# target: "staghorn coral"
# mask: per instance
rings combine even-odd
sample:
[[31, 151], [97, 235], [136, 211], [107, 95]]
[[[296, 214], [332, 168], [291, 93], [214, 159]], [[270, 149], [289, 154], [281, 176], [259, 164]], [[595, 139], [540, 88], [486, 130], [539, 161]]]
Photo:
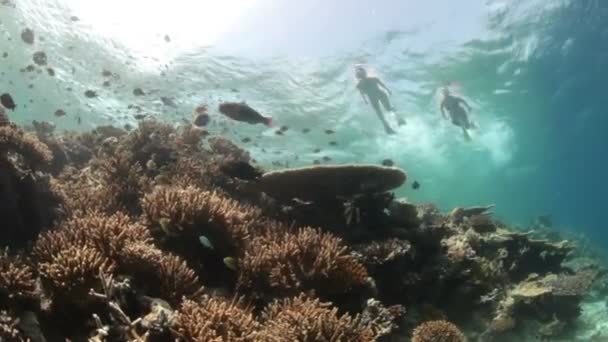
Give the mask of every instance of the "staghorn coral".
[[30, 341], [19, 331], [18, 326], [19, 321], [17, 318], [13, 317], [6, 311], [2, 310], [0, 313], [0, 341], [7, 342], [21, 342]]
[[367, 300], [366, 305], [361, 315], [361, 321], [366, 325], [371, 326], [377, 337], [389, 335], [399, 327], [398, 320], [404, 315], [406, 311], [404, 307], [400, 305], [394, 305], [387, 308], [378, 300], [371, 298]]
[[241, 306], [238, 301], [228, 302], [211, 297], [207, 297], [199, 303], [189, 300], [183, 302], [178, 312], [173, 330], [175, 335], [182, 340], [187, 341], [232, 341], [236, 342], [261, 341], [257, 337], [259, 327], [259, 323], [255, 320], [250, 309]]
[[476, 252], [471, 246], [468, 239], [463, 235], [454, 235], [450, 237], [441, 241], [441, 243], [446, 249], [446, 255], [451, 261], [456, 263], [465, 261], [475, 257], [476, 256]]
[[57, 253], [51, 262], [44, 262], [39, 265], [39, 269], [42, 279], [48, 282], [54, 292], [63, 295], [73, 295], [75, 300], [82, 300], [82, 297], [88, 293], [89, 289], [98, 287], [99, 283], [99, 272], [110, 273], [114, 270], [114, 265], [98, 251], [92, 248], [84, 246], [66, 246], [66, 248]]
[[23, 157], [24, 160], [30, 167], [35, 168], [50, 163], [53, 157], [52, 153], [46, 145], [42, 143], [34, 136], [25, 132], [13, 125], [9, 125], [0, 127], [0, 153], [6, 157], [6, 152], [14, 152]]
[[412, 337], [412, 342], [465, 342], [467, 339], [457, 326], [450, 322], [443, 320], [439, 320], [437, 321], [429, 321], [421, 324], [414, 329]]
[[347, 314], [338, 315], [338, 310], [329, 303], [324, 303], [317, 299], [309, 298], [301, 294], [294, 298], [276, 301], [268, 306], [262, 314], [262, 328], [259, 335], [258, 341], [271, 342], [289, 342], [293, 341], [308, 342], [370, 342], [376, 340], [376, 334], [371, 325], [363, 323], [359, 316], [353, 317]]
[[369, 286], [368, 273], [364, 266], [353, 256], [349, 254], [341, 239], [329, 234], [310, 228], [303, 228], [294, 233], [283, 231], [270, 231], [266, 234], [254, 237], [247, 246], [245, 254], [239, 264], [239, 276], [237, 286], [239, 290], [256, 293], [257, 295], [270, 294], [289, 295], [308, 290], [316, 290], [323, 295], [349, 292], [356, 288]]
[[139, 214], [141, 210], [139, 206], [140, 200], [149, 185], [149, 181], [146, 177], [142, 175], [142, 168], [137, 164], [133, 163], [132, 155], [123, 151], [118, 152], [104, 158], [99, 161], [100, 180], [103, 187], [100, 200], [119, 204], [115, 210], [125, 210], [132, 214]]
[[203, 290], [194, 271], [188, 267], [187, 263], [178, 256], [164, 254], [158, 262], [157, 280], [159, 284], [161, 296], [166, 299], [169, 303], [174, 304], [180, 303], [183, 297], [195, 299], [201, 296]]
[[256, 219], [261, 215], [258, 209], [240, 204], [236, 201], [224, 196], [217, 192], [203, 191], [197, 188], [190, 186], [185, 188], [175, 187], [158, 187], [144, 197], [142, 201], [142, 207], [146, 218], [150, 225], [170, 236], [179, 236], [184, 240], [191, 237], [197, 242], [199, 236], [204, 234], [214, 241], [217, 248], [231, 250], [237, 246], [242, 246], [249, 235], [246, 223]]
[[392, 238], [379, 241], [374, 241], [370, 243], [360, 244], [353, 247], [356, 256], [365, 264], [368, 269], [374, 268], [391, 262], [397, 262], [402, 261], [413, 256], [412, 245], [409, 241], [396, 238]]
[[36, 295], [36, 280], [33, 269], [25, 263], [18, 259], [9, 257], [7, 249], [0, 253], [0, 293], [3, 298], [14, 299], [33, 299]]

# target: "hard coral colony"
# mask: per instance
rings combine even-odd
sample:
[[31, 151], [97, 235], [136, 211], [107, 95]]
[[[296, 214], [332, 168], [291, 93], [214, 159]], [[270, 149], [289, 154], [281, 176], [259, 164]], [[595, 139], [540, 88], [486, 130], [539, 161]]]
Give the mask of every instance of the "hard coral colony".
[[2, 224], [0, 241], [5, 249], [0, 255], [0, 341], [35, 341], [369, 341], [404, 336], [416, 341], [464, 341], [468, 338], [507, 341], [532, 326], [550, 338], [565, 337], [579, 314], [581, 298], [599, 274], [591, 270], [572, 270], [562, 264], [574, 250], [568, 242], [554, 243], [511, 230], [491, 218], [490, 207], [458, 208], [446, 216], [431, 205], [415, 205], [394, 197], [390, 191], [405, 183], [406, 173], [395, 167], [364, 165], [318, 166], [265, 173], [249, 165], [249, 154], [225, 139], [216, 137], [206, 140], [189, 127], [178, 128], [145, 119], [130, 133], [114, 127], [100, 127], [90, 132], [55, 136], [52, 129], [29, 133], [7, 121], [0, 128], [0, 217]]

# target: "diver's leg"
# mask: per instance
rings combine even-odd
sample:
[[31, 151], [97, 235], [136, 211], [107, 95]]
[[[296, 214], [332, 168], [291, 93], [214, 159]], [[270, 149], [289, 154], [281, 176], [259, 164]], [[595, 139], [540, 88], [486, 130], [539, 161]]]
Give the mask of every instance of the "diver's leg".
[[384, 126], [385, 130], [387, 134], [392, 134], [396, 133], [389, 125], [380, 107], [379, 100], [377, 99], [370, 99], [370, 101], [378, 117], [381, 121]]
[[471, 141], [471, 138], [467, 130], [463, 126], [462, 128], [465, 141]]
[[392, 112], [395, 117], [397, 121], [398, 126], [401, 126], [406, 124], [405, 120], [400, 116], [396, 113], [395, 109], [392, 105], [389, 98], [386, 94], [385, 94], [380, 97], [380, 100], [386, 111]]

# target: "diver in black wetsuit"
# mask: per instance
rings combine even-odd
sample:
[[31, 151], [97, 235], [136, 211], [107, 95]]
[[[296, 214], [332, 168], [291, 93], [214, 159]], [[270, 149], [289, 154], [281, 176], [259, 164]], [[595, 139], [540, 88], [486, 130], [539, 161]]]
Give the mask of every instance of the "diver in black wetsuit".
[[[462, 128], [465, 140], [470, 142], [471, 138], [467, 130], [476, 127], [469, 119], [469, 114], [472, 108], [469, 105], [465, 100], [459, 97], [452, 95], [447, 87], [442, 90], [443, 98], [440, 107], [441, 112], [446, 121], [448, 118], [444, 110], [447, 110], [450, 116], [450, 118], [453, 124]], [[464, 105], [466, 109], [460, 105]]]
[[386, 111], [393, 112], [396, 118], [399, 126], [404, 125], [405, 121], [394, 112], [394, 108], [390, 102], [389, 97], [393, 93], [384, 84], [381, 80], [376, 77], [368, 77], [367, 72], [363, 67], [359, 66], [356, 69], [356, 76], [358, 80], [357, 87], [366, 103], [369, 103], [365, 96], [366, 94], [378, 117], [383, 124], [387, 134], [394, 134], [396, 133], [389, 125], [380, 107], [381, 102]]

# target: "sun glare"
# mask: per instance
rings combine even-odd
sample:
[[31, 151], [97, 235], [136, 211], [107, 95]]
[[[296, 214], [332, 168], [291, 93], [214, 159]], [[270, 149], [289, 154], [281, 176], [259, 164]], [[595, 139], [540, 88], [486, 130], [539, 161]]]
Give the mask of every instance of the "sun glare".
[[[97, 33], [120, 43], [136, 53], [145, 53], [155, 55], [163, 55], [183, 52], [193, 48], [212, 45], [222, 38], [223, 34], [234, 25], [238, 25], [238, 20], [254, 6], [264, 0], [173, 0], [169, 1], [147, 0], [109, 0], [99, 1], [77, 0], [62, 0], [71, 11], [72, 15], [77, 16], [82, 24], [88, 26]], [[171, 41], [171, 45], [166, 44], [165, 35]]]

